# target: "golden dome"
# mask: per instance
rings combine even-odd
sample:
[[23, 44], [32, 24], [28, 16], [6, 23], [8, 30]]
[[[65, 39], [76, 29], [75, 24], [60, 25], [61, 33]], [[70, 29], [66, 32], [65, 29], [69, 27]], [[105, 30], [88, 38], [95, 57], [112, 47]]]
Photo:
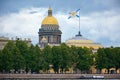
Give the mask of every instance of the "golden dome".
[[58, 22], [56, 18], [52, 16], [52, 11], [51, 7], [49, 7], [48, 12], [48, 16], [43, 19], [42, 24], [43, 25], [47, 25], [45, 24], [50, 25], [52, 24], [53, 25], [58, 25]]
[[47, 24], [58, 25], [58, 22], [56, 18], [52, 16], [48, 16], [44, 18], [42, 22], [42, 26], [43, 25]]

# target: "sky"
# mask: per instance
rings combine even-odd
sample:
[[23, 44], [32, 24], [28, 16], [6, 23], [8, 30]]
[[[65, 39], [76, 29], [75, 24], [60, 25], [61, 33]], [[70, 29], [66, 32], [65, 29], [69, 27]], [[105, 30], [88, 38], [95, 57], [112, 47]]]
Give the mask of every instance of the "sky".
[[105, 47], [113, 46], [117, 46], [120, 47], [120, 0], [0, 0], [0, 36], [6, 36], [4, 37], [14, 38], [18, 37], [23, 39], [26, 38], [31, 38], [33, 44], [38, 44], [38, 32], [41, 25], [42, 20], [47, 16], [47, 11], [50, 5], [53, 11], [53, 16], [57, 19], [59, 23], [60, 29], [62, 32], [62, 42], [65, 42], [66, 40], [71, 38], [78, 34], [78, 25], [79, 20], [78, 18], [74, 18], [68, 19], [69, 15], [69, 14], [71, 11], [75, 11], [78, 9], [80, 9], [80, 30], [82, 35], [86, 38], [92, 40], [96, 43], [100, 43]]

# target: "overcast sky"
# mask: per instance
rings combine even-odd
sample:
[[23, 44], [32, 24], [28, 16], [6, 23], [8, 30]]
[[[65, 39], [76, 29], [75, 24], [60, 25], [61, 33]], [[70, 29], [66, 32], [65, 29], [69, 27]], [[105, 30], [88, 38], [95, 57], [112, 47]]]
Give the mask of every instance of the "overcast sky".
[[49, 6], [51, 6], [53, 11], [53, 16], [56, 17], [59, 23], [60, 28], [62, 32], [62, 42], [64, 42], [68, 39], [74, 37], [78, 32], [78, 20], [77, 18], [67, 19], [69, 16], [69, 12], [74, 11], [80, 8], [80, 26], [82, 35], [87, 38], [97, 43], [101, 43], [104, 46], [120, 46], [120, 0], [0, 0], [0, 36], [5, 36], [10, 38], [14, 37], [15, 38], [16, 36], [22, 38], [31, 38], [33, 44], [37, 44], [38, 42], [38, 33], [40, 26], [41, 28], [41, 23], [45, 16], [47, 16], [47, 11]]

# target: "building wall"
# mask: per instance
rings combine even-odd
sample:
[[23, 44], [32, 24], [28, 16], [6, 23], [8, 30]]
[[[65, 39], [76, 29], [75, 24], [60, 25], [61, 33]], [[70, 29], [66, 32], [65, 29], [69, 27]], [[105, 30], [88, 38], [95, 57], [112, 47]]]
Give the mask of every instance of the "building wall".
[[[41, 48], [43, 48], [47, 45], [50, 44], [48, 45], [52, 45], [56, 44], [56, 45], [61, 43], [61, 36], [62, 32], [59, 30], [58, 26], [54, 26], [53, 24], [53, 26], [49, 25], [43, 25], [45, 26], [41, 25], [43, 26], [39, 29], [38, 35], [39, 33], [39, 44]], [[49, 27], [49, 26], [53, 28], [52, 29], [50, 28], [46, 28], [46, 26]]]
[[10, 39], [7, 37], [2, 36], [1, 38], [0, 36], [0, 50], [2, 50], [8, 42], [9, 41], [14, 41], [15, 43], [16, 40], [20, 40], [25, 41], [28, 45], [29, 47], [31, 44], [31, 40], [29, 39], [25, 39], [23, 40], [19, 38], [14, 39]]

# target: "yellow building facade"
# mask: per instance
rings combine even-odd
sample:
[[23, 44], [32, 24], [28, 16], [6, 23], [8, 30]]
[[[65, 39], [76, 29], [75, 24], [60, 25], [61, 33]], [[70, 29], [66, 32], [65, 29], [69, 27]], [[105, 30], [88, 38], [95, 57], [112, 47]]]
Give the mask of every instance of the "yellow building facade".
[[23, 40], [21, 38], [17, 38], [17, 36], [14, 40], [13, 38], [9, 39], [8, 37], [0, 36], [0, 50], [2, 50], [9, 41], [17, 42], [16, 41], [16, 40], [20, 40], [25, 41], [29, 47], [31, 45], [31, 41], [30, 38], [26, 39], [26, 38]]

